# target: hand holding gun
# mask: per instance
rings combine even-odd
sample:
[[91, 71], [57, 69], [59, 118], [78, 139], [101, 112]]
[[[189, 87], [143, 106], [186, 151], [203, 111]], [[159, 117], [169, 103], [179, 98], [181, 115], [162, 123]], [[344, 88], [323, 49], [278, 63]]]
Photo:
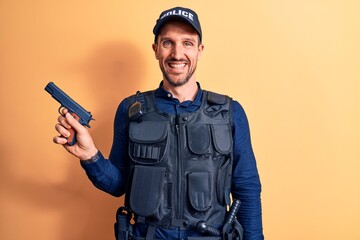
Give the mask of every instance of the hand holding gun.
[[[56, 129], [61, 135], [54, 138], [54, 142], [58, 144], [62, 144], [69, 152], [83, 160], [89, 159], [97, 153], [97, 150], [94, 144], [90, 135], [84, 126], [90, 127], [89, 122], [93, 119], [91, 113], [87, 111], [72, 99], [52, 82], [49, 82], [45, 88], [46, 91], [56, 100], [60, 103], [59, 112], [61, 115], [58, 120], [60, 122], [56, 125]], [[78, 143], [77, 140], [81, 140]], [[79, 136], [76, 135], [79, 133]]]

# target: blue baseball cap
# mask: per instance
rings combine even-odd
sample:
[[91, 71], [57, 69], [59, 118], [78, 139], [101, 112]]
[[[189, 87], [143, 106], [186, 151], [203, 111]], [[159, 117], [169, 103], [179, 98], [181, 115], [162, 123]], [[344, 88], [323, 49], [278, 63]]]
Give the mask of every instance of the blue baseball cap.
[[155, 36], [155, 41], [161, 29], [168, 21], [177, 19], [182, 20], [188, 23], [195, 29], [199, 36], [201, 42], [202, 38], [202, 34], [201, 27], [198, 17], [198, 15], [192, 10], [188, 8], [179, 7], [176, 7], [169, 9], [162, 12], [156, 22], [156, 24], [153, 29], [153, 32]]

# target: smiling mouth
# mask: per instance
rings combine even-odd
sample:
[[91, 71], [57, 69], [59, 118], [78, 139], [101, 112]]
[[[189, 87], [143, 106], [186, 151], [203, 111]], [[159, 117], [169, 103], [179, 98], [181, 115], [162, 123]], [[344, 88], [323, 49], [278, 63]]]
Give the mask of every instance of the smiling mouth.
[[184, 68], [186, 64], [184, 63], [168, 63], [168, 66], [171, 68], [179, 69]]

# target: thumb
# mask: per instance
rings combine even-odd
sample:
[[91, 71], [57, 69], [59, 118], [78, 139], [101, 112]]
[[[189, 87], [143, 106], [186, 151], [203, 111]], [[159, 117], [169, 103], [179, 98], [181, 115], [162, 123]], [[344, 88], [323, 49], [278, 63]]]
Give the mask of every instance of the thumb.
[[73, 129], [77, 132], [81, 131], [84, 127], [79, 123], [79, 117], [74, 113], [70, 114], [68, 111], [65, 116], [68, 123]]

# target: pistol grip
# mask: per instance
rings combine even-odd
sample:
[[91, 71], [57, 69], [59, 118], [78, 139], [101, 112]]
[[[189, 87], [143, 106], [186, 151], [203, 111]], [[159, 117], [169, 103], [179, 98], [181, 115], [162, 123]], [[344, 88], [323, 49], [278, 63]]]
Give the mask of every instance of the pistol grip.
[[[70, 131], [70, 135], [67, 139], [69, 145], [71, 146], [75, 144], [76, 142], [76, 131], [72, 128], [68, 129], [69, 133]], [[80, 119], [80, 117], [75, 113], [71, 113], [71, 114], [78, 122]]]

